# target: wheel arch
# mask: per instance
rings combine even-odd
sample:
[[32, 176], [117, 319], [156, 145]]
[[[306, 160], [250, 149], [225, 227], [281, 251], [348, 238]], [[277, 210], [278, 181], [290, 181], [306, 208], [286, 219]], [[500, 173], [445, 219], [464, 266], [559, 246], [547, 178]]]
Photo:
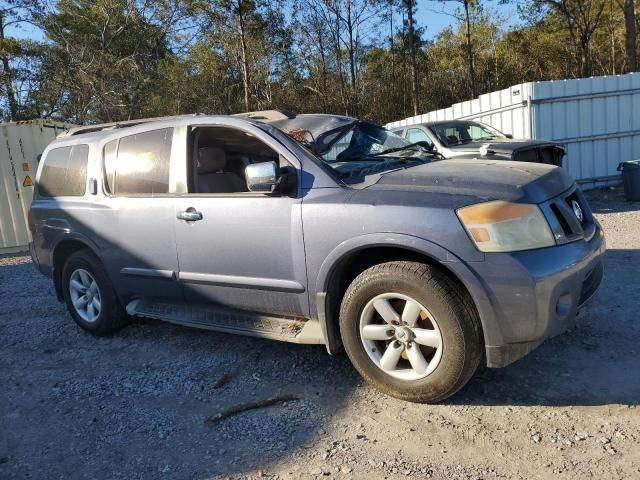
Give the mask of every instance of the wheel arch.
[[495, 315], [489, 297], [481, 279], [463, 262], [448, 250], [432, 242], [416, 237], [400, 234], [371, 234], [347, 241], [337, 247], [324, 261], [318, 276], [316, 286], [317, 291], [316, 305], [318, 316], [322, 324], [329, 353], [335, 353], [341, 349], [339, 326], [339, 309], [344, 294], [350, 283], [363, 271], [376, 264], [396, 260], [415, 261], [437, 266], [455, 282], [469, 295], [479, 316], [485, 346], [502, 344], [502, 336], [499, 328], [495, 321]]
[[62, 272], [64, 265], [69, 257], [76, 252], [82, 250], [89, 250], [99, 258], [96, 247], [89, 240], [79, 237], [68, 237], [59, 241], [52, 250], [52, 276], [57, 299], [62, 302], [63, 301], [62, 284]]

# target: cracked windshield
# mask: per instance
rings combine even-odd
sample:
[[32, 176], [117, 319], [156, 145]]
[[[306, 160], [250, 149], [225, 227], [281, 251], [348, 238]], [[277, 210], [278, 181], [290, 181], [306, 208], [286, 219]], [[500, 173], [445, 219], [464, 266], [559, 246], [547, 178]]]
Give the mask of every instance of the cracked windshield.
[[320, 155], [321, 159], [337, 172], [341, 178], [360, 177], [393, 169], [410, 164], [418, 164], [432, 161], [436, 158], [426, 142], [419, 142], [411, 143], [386, 129], [375, 125], [362, 122], [358, 122], [345, 131], [325, 154]]

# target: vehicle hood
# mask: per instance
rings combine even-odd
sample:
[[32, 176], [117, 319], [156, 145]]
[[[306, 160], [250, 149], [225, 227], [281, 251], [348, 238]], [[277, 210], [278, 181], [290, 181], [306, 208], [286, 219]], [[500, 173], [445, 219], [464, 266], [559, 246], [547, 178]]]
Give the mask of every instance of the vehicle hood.
[[[460, 203], [468, 204], [492, 200], [502, 200], [529, 203], [540, 203], [560, 194], [572, 186], [573, 181], [563, 168], [543, 164], [493, 160], [467, 159], [452, 159], [396, 170], [381, 174], [376, 182], [365, 188], [370, 191], [379, 191], [386, 190], [441, 194], [457, 197]], [[454, 209], [464, 205], [456, 204]]]
[[565, 151], [562, 145], [558, 143], [550, 141], [525, 139], [513, 139], [505, 138], [503, 139], [494, 139], [482, 142], [473, 142], [460, 145], [454, 145], [445, 147], [457, 153], [475, 153], [479, 152], [481, 147], [486, 146], [487, 150], [491, 150], [497, 153], [510, 153], [522, 149], [527, 149], [533, 147], [555, 146]]

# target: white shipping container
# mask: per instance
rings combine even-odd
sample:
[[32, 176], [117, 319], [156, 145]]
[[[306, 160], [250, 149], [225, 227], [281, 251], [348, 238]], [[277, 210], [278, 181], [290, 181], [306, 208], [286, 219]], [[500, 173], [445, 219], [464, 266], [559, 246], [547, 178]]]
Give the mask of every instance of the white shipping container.
[[482, 95], [476, 99], [455, 104], [450, 107], [390, 123], [385, 127], [393, 128], [431, 121], [461, 119], [476, 120], [490, 125], [505, 133], [511, 133], [516, 138], [552, 140], [565, 144], [567, 151], [563, 166], [585, 188], [621, 181], [617, 168], [620, 162], [640, 158], [640, 73], [631, 73], [625, 75], [594, 77], [581, 79], [523, 83], [503, 90]]
[[28, 210], [33, 197], [34, 184], [39, 158], [45, 147], [61, 133], [74, 125], [39, 119], [35, 120], [0, 124], [0, 253], [4, 253], [27, 250], [30, 239], [27, 218]]

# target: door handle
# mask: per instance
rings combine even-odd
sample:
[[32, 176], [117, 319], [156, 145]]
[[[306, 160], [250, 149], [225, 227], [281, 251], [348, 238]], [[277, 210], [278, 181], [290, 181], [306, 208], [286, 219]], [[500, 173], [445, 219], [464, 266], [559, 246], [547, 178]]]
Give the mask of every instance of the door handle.
[[177, 219], [188, 221], [198, 221], [203, 219], [203, 217], [202, 213], [197, 211], [193, 208], [192, 207], [182, 212], [177, 213]]

